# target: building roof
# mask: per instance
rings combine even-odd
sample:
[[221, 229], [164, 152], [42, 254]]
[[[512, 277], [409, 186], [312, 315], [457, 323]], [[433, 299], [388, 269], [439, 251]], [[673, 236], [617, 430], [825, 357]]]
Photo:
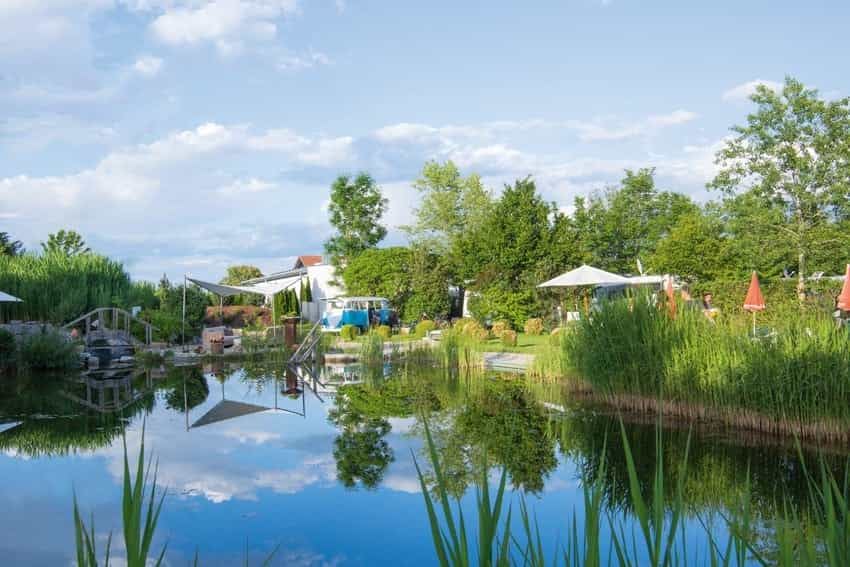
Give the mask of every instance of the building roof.
[[318, 265], [323, 263], [323, 259], [321, 255], [302, 255], [297, 257], [296, 261], [293, 267], [293, 269]]

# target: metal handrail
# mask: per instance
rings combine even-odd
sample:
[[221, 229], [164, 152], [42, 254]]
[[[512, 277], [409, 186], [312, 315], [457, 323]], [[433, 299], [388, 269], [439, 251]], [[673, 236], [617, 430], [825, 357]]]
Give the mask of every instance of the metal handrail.
[[321, 325], [321, 321], [317, 321], [291, 357], [290, 359], [290, 363], [299, 363], [303, 361], [309, 353], [313, 351], [320, 338], [317, 332]]

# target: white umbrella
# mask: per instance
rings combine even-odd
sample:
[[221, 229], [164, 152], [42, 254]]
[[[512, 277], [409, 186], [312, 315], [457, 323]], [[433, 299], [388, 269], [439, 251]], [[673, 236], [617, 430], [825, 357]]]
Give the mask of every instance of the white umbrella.
[[631, 279], [586, 265], [580, 267], [565, 273], [539, 285], [538, 287], [567, 287], [594, 286], [610, 284], [629, 284]]
[[8, 294], [1, 291], [0, 292], [0, 303], [4, 302], [9, 303], [22, 302], [22, 300], [18, 298]]

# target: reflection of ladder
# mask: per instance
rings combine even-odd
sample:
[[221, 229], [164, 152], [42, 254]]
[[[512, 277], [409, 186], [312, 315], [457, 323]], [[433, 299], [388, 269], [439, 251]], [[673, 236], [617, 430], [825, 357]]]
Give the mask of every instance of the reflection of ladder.
[[319, 320], [304, 338], [298, 348], [292, 356], [289, 361], [290, 364], [302, 364], [307, 360], [312, 358], [321, 339], [321, 323]]

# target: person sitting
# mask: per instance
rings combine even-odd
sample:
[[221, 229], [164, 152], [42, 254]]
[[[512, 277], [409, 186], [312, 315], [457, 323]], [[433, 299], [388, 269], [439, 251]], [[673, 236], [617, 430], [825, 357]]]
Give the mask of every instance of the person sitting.
[[710, 292], [704, 292], [703, 297], [702, 304], [703, 312], [707, 318], [713, 322], [719, 314], [719, 310], [713, 304], [713, 294]]

